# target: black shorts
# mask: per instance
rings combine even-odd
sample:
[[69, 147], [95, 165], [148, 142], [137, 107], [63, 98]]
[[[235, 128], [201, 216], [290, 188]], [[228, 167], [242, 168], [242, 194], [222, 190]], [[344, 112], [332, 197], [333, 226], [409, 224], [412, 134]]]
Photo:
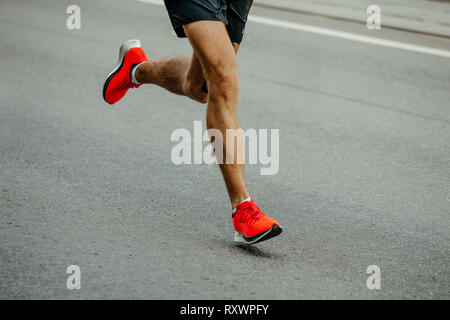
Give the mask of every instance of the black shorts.
[[172, 25], [178, 37], [186, 37], [183, 28], [184, 25], [197, 21], [206, 20], [222, 21], [227, 26], [227, 30], [232, 43], [241, 43], [249, 11], [254, 0], [164, 0]]

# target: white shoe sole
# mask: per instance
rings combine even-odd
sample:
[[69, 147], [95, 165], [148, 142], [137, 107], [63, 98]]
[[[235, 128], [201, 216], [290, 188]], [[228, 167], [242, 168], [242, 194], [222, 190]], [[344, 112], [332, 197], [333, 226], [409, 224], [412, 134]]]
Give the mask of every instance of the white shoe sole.
[[239, 232], [235, 232], [234, 237], [234, 242], [237, 244], [241, 244], [250, 245], [273, 238], [281, 233], [283, 229], [282, 226], [278, 226], [274, 224], [272, 228], [256, 236], [249, 238], [247, 238], [240, 233]]

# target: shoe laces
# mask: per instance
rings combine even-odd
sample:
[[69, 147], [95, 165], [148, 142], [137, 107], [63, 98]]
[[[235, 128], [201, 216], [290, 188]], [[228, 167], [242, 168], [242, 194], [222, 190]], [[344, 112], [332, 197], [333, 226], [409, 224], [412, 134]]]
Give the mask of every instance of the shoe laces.
[[264, 215], [262, 211], [260, 209], [256, 204], [253, 204], [240, 210], [239, 211], [238, 219], [239, 223], [242, 223], [253, 224], [260, 220]]
[[132, 88], [137, 88], [142, 84], [135, 84], [129, 81], [126, 80], [128, 79], [123, 79], [122, 81], [117, 88], [118, 91], [121, 91], [126, 90]]

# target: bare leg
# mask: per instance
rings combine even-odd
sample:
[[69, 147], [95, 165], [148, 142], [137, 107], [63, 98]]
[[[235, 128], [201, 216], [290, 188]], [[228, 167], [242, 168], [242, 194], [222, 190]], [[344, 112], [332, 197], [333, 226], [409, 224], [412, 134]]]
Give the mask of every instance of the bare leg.
[[[154, 84], [166, 89], [171, 92], [180, 95], [184, 95], [202, 103], [207, 103], [207, 94], [201, 90], [205, 79], [200, 63], [194, 52], [193, 58], [182, 55], [174, 55], [159, 59], [153, 59], [140, 65], [135, 74], [136, 80], [141, 83]], [[239, 48], [239, 44], [234, 44], [234, 48], [236, 55]]]
[[[204, 79], [199, 62], [195, 55], [191, 58], [183, 55], [173, 55], [160, 59], [152, 59], [140, 65], [136, 71], [135, 76], [137, 81], [141, 83], [146, 83], [155, 84], [168, 90], [173, 93], [187, 96], [195, 100], [203, 103], [207, 103], [207, 94], [201, 91], [201, 84]], [[199, 89], [194, 89], [192, 84], [198, 83]]]
[[238, 164], [237, 157], [237, 149], [243, 150], [242, 141], [239, 139], [235, 139], [234, 144], [235, 151], [227, 149], [226, 132], [227, 129], [239, 129], [239, 124], [236, 112], [239, 88], [236, 57], [235, 52], [228, 36], [225, 26], [222, 22], [214, 21], [198, 21], [184, 26], [185, 32], [189, 39], [194, 50], [195, 55], [199, 60], [208, 85], [209, 97], [207, 109], [207, 125], [208, 129], [217, 129], [221, 131], [223, 136], [223, 155], [225, 160], [227, 156], [227, 152], [234, 154], [234, 162], [230, 164], [221, 164], [220, 167], [223, 175], [230, 199], [233, 208], [242, 200], [249, 196], [246, 187], [244, 177], [244, 164]]

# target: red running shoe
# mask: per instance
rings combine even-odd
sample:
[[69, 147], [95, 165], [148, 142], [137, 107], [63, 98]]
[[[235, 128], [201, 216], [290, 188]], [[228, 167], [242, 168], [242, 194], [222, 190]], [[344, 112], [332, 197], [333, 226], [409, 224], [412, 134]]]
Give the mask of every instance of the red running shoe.
[[103, 97], [106, 102], [110, 104], [114, 104], [122, 98], [130, 88], [136, 88], [140, 86], [131, 82], [131, 71], [134, 66], [148, 60], [147, 56], [141, 46], [140, 40], [126, 40], [121, 46], [119, 52], [119, 57], [117, 65], [114, 68], [108, 75], [104, 84], [103, 91]]
[[274, 237], [278, 235], [282, 232], [282, 228], [278, 222], [265, 215], [254, 202], [252, 198], [250, 201], [243, 202], [237, 206], [237, 210], [232, 216], [233, 224], [236, 231], [235, 233], [234, 240], [237, 244], [254, 244]]

